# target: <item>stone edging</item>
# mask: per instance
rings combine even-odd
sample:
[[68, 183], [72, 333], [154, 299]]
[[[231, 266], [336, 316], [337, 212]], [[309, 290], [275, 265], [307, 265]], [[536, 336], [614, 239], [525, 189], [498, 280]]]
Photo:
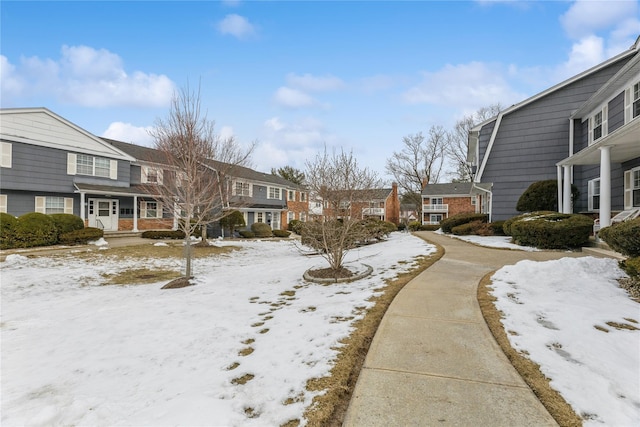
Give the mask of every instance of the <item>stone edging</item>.
[[360, 264], [366, 267], [365, 271], [357, 275], [346, 278], [317, 278], [310, 275], [309, 273], [311, 269], [307, 270], [303, 275], [304, 280], [312, 282], [324, 284], [333, 283], [342, 283], [355, 281], [364, 278], [373, 273], [373, 268], [366, 264]]

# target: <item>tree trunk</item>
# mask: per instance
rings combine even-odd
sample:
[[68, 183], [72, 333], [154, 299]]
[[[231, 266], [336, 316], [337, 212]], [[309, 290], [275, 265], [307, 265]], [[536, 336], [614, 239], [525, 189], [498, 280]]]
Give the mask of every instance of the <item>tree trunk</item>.
[[185, 237], [185, 262], [186, 260], [185, 269], [185, 277], [189, 278], [190, 277], [192, 276], [191, 271], [191, 237], [187, 235]]

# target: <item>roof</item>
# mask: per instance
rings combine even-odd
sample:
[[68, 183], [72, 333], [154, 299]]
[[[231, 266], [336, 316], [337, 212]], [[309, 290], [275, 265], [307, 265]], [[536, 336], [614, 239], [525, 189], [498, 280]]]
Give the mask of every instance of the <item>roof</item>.
[[[458, 196], [462, 197], [471, 195], [471, 190], [475, 183], [467, 182], [463, 182], [461, 183], [451, 183], [431, 184], [427, 184], [423, 189], [421, 194], [424, 196]], [[475, 184], [475, 186], [479, 186], [481, 184]], [[487, 185], [486, 183], [481, 185]]]
[[[208, 160], [208, 165], [214, 169], [220, 171], [224, 171], [226, 174], [237, 178], [277, 185], [289, 188], [301, 189], [302, 187], [279, 176], [256, 171], [247, 167], [229, 164], [213, 160]], [[106, 138], [101, 139], [142, 162], [147, 162], [167, 165], [166, 156], [159, 150], [153, 148]]]
[[76, 192], [81, 192], [106, 195], [129, 196], [148, 196], [150, 195], [148, 191], [149, 186], [139, 185], [132, 185], [129, 187], [114, 186], [74, 183], [77, 190]]

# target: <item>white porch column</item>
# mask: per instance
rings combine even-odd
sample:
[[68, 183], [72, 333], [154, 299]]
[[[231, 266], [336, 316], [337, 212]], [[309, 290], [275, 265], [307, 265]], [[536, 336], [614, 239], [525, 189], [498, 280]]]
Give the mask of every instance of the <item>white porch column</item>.
[[601, 154], [600, 171], [600, 204], [599, 209], [600, 223], [600, 227], [603, 228], [611, 225], [611, 162], [610, 147], [600, 147]]
[[557, 194], [558, 206], [557, 208], [559, 213], [564, 213], [563, 204], [563, 198], [562, 194], [563, 186], [563, 181], [562, 168], [561, 166], [557, 166]]
[[134, 196], [133, 199], [133, 232], [138, 232], [138, 210], [137, 208], [138, 204], [138, 200], [137, 196]]
[[571, 186], [571, 166], [563, 166], [564, 173], [563, 190], [563, 209], [562, 213], [572, 213], [573, 210], [571, 200], [572, 195]]
[[80, 217], [84, 222], [87, 218], [86, 219], [85, 201], [85, 194], [84, 192], [80, 192]]

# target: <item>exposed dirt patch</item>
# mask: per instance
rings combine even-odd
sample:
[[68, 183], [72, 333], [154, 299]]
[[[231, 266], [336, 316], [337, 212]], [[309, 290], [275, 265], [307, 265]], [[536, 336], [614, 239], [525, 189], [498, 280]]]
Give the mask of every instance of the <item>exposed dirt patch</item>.
[[195, 285], [189, 281], [193, 279], [193, 276], [189, 277], [187, 277], [183, 276], [173, 280], [160, 288], [163, 289], [176, 289], [191, 286]]
[[[370, 345], [372, 340], [385, 312], [399, 291], [411, 280], [442, 257], [445, 250], [437, 245], [437, 252], [417, 259], [417, 266], [410, 272], [401, 274], [394, 279], [387, 281], [387, 285], [380, 296], [375, 299], [375, 305], [366, 313], [365, 317], [354, 324], [354, 331], [349, 337], [341, 341], [340, 351], [335, 364], [328, 377], [318, 378], [309, 380], [306, 386], [308, 390], [326, 390], [323, 395], [315, 397], [312, 404], [305, 412], [304, 417], [307, 421], [307, 426], [318, 427], [341, 427], [356, 383]], [[289, 424], [293, 426], [298, 424]]]
[[322, 279], [346, 279], [354, 276], [354, 273], [346, 268], [343, 267], [338, 270], [334, 270], [330, 268], [328, 268], [309, 270], [308, 273], [309, 275], [315, 278]]
[[623, 278], [618, 280], [620, 287], [626, 290], [629, 294], [632, 299], [640, 304], [640, 277], [629, 277]]
[[582, 427], [582, 420], [560, 394], [549, 385], [549, 380], [540, 370], [540, 366], [512, 348], [501, 322], [502, 315], [495, 307], [494, 303], [496, 299], [490, 292], [491, 277], [493, 273], [489, 273], [482, 280], [478, 286], [477, 296], [479, 304], [485, 320], [494, 337], [511, 363], [558, 424], [562, 427]]
[[139, 269], [132, 269], [123, 271], [116, 274], [105, 274], [104, 276], [107, 280], [106, 285], [117, 285], [144, 284], [155, 283], [161, 281], [173, 279], [181, 275], [180, 273], [170, 270], [141, 268]]

